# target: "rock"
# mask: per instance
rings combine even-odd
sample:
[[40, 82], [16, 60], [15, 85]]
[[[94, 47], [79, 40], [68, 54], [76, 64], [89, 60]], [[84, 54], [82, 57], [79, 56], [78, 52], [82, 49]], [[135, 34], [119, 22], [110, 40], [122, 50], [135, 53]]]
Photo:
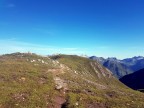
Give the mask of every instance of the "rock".
[[77, 106], [80, 104], [77, 102], [74, 104]]
[[42, 59], [42, 63], [44, 64], [45, 63]]
[[21, 77], [19, 80], [24, 82], [26, 79], [25, 77]]
[[61, 85], [56, 85], [56, 89], [59, 90], [63, 88], [63, 86]]

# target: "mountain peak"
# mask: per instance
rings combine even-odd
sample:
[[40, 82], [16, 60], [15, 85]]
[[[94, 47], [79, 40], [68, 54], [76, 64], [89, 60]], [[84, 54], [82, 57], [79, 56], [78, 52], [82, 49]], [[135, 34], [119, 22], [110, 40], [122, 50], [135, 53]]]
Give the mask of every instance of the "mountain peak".
[[115, 57], [109, 57], [106, 59], [116, 61], [119, 60]]
[[133, 59], [144, 59], [144, 57], [142, 56], [134, 56]]

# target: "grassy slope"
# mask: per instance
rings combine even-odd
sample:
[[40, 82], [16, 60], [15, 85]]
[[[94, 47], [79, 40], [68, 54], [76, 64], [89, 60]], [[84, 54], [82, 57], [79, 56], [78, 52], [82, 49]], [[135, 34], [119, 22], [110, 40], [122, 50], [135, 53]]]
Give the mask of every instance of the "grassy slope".
[[[0, 108], [53, 108], [55, 103], [55, 97], [60, 95], [61, 91], [55, 89], [55, 83], [53, 79], [53, 75], [46, 70], [51, 69], [59, 69], [58, 63], [54, 63], [54, 61], [46, 57], [43, 57], [32, 54], [21, 54], [17, 53], [17, 54], [6, 55], [0, 57]], [[65, 73], [57, 75], [66, 82], [68, 86], [68, 90], [66, 91], [65, 95], [67, 102], [64, 104], [69, 108], [89, 108], [87, 107], [96, 108], [143, 108], [144, 104], [143, 100], [144, 96], [143, 94], [132, 90], [126, 87], [113, 77], [109, 74], [104, 77], [101, 71], [108, 73], [110, 73], [103, 66], [101, 70], [98, 66], [99, 64], [95, 62], [88, 59], [76, 56], [69, 56], [62, 55], [58, 56], [54, 56], [50, 58], [57, 60], [61, 63], [69, 67], [70, 69], [65, 71]], [[95, 72], [94, 65], [99, 74]]]
[[[100, 79], [98, 76], [94, 71], [93, 67], [89, 64], [92, 62], [95, 62], [85, 58], [76, 56], [72, 56], [60, 55], [58, 56], [51, 57], [52, 59], [56, 59], [60, 61], [62, 63], [68, 66], [73, 70], [74, 70], [79, 74], [74, 75], [73, 72], [73, 71], [69, 73], [63, 75], [62, 77], [68, 81], [69, 81], [70, 88], [70, 92], [68, 94], [68, 98], [69, 103], [68, 106], [72, 108], [73, 107], [93, 107], [93, 108], [97, 107], [104, 108], [102, 107], [115, 108], [143, 108], [144, 106], [143, 97], [144, 99], [144, 94], [132, 90], [128, 88], [112, 76], [109, 79], [108, 76], [104, 77], [103, 78], [102, 73]], [[95, 67], [100, 72], [101, 70], [97, 67], [98, 63], [97, 64]], [[102, 87], [95, 85], [95, 83], [98, 84], [103, 85]], [[83, 79], [87, 79], [91, 81], [92, 82], [89, 82], [86, 80]], [[76, 106], [77, 101], [79, 104], [79, 106]], [[106, 71], [108, 71], [104, 68], [103, 66], [103, 70]], [[87, 75], [85, 72], [83, 71], [87, 71]], [[104, 85], [106, 88], [103, 88]]]
[[49, 65], [43, 64], [39, 62], [35, 63], [31, 63], [30, 61], [36, 59], [34, 60], [40, 59], [50, 62], [47, 58], [44, 58], [39, 56], [27, 54], [28, 55], [21, 56], [23, 57], [16, 55], [10, 55], [2, 56], [0, 59], [0, 104], [0, 108], [34, 108], [38, 107], [45, 108], [49, 102], [50, 104], [52, 100], [55, 93], [54, 90], [54, 83], [52, 77], [53, 76], [49, 73], [46, 73], [48, 68], [53, 68], [53, 67], [50, 63]]

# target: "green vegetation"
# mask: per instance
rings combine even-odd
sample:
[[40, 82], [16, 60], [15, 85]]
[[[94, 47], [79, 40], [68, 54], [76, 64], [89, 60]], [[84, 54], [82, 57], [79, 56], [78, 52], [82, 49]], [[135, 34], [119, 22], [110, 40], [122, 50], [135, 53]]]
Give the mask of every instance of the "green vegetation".
[[[61, 104], [61, 100], [64, 99], [67, 101], [64, 103], [67, 108], [86, 108], [90, 107], [95, 108], [143, 108], [144, 106], [143, 97], [144, 99], [144, 94], [137, 91], [134, 91], [124, 85], [114, 78], [112, 74], [110, 74], [108, 70], [97, 63], [86, 58], [75, 56], [71, 56], [63, 55], [53, 56], [49, 58], [40, 56], [33, 54], [14, 53], [12, 54], [0, 56], [0, 108], [54, 108], [59, 105], [60, 108]], [[63, 82], [67, 84], [67, 89], [63, 88], [59, 89], [56, 89], [56, 84], [54, 79], [57, 77], [63, 80]], [[60, 98], [55, 99], [59, 96]]]
[[[24, 55], [27, 56], [22, 58], [17, 55], [6, 55], [1, 57], [0, 60], [1, 61], [0, 66], [0, 107], [3, 108], [33, 108], [40, 107], [44, 108], [48, 105], [46, 104], [51, 102], [51, 100], [55, 94], [54, 89], [54, 84], [52, 76], [50, 73], [46, 73], [48, 68], [52, 68], [51, 64], [49, 65], [42, 64], [35, 66], [34, 63], [32, 63], [28, 61], [25, 60], [29, 59], [34, 60], [38, 58], [38, 56], [34, 55], [35, 56], [28, 55]], [[39, 57], [39, 59], [42, 59], [42, 57]]]
[[[101, 70], [96, 66], [100, 64], [96, 64], [95, 66], [100, 74], [101, 75], [100, 79], [98, 76], [94, 71], [93, 67], [89, 64], [94, 61], [92, 61], [86, 58], [70, 55], [59, 55], [55, 57], [52, 57], [50, 58], [55, 59], [71, 68], [71, 70], [74, 70], [74, 72], [72, 71], [62, 75], [61, 77], [67, 81], [68, 79], [69, 83], [70, 93], [68, 93], [69, 98], [69, 105], [67, 105], [71, 108], [76, 107], [75, 104], [77, 101], [79, 104], [79, 106], [86, 106], [83, 108], [87, 107], [92, 106], [90, 107], [111, 108], [143, 108], [144, 106], [143, 97], [144, 99], [144, 94], [140, 93], [141, 92], [134, 91], [127, 87], [112, 76], [109, 78], [108, 76], [110, 75], [104, 77], [100, 71], [101, 71]], [[102, 72], [104, 71], [108, 71], [103, 67], [102, 66]], [[76, 70], [77, 74], [73, 74]], [[104, 89], [103, 87], [104, 85]]]

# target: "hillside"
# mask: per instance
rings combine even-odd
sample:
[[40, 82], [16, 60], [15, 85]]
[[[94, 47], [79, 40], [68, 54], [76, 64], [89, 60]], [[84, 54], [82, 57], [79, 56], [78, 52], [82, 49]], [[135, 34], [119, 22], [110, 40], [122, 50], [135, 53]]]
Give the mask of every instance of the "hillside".
[[112, 73], [113, 71], [114, 76], [118, 78], [120, 78], [133, 72], [132, 71], [127, 65], [126, 65], [120, 62], [116, 59], [112, 60], [114, 59], [109, 59], [105, 62], [104, 62], [103, 66], [107, 67]]
[[120, 78], [124, 76], [133, 72], [129, 66], [128, 67], [128, 62], [126, 65], [123, 60], [123, 63], [122, 61], [117, 59], [118, 58], [109, 58], [105, 59], [101, 57], [97, 57], [93, 56], [94, 57], [90, 57], [90, 59], [95, 60], [102, 64], [103, 66], [107, 68], [113, 73], [115, 77], [119, 79]]
[[120, 79], [121, 83], [122, 82], [131, 88], [137, 90], [143, 90], [144, 88], [144, 82], [143, 84], [144, 80], [144, 69], [142, 69], [140, 70], [135, 72], [131, 74], [125, 76]]
[[122, 62], [126, 65], [134, 72], [138, 71], [139, 70], [144, 68], [144, 57], [140, 56], [135, 56], [135, 57], [124, 59], [120, 61]]
[[0, 56], [0, 98], [0, 108], [143, 108], [144, 106], [143, 97], [144, 99], [144, 94], [130, 89], [117, 80], [110, 71], [97, 62], [89, 59], [77, 56], [71, 55], [59, 55], [47, 57], [40, 56], [35, 54], [27, 53], [16, 53], [10, 54]]
[[93, 56], [91, 57], [90, 58], [90, 59], [98, 61], [100, 63], [111, 71], [114, 75], [114, 76], [118, 78], [118, 79], [124, 76], [132, 73], [139, 70], [144, 68], [144, 57], [140, 56], [135, 57], [137, 56], [131, 58], [127, 58], [122, 60], [120, 60], [116, 58], [110, 58], [104, 59], [106, 58]]

